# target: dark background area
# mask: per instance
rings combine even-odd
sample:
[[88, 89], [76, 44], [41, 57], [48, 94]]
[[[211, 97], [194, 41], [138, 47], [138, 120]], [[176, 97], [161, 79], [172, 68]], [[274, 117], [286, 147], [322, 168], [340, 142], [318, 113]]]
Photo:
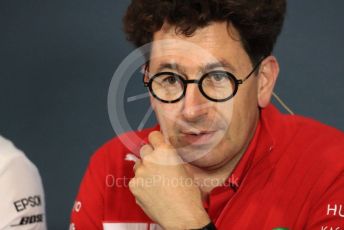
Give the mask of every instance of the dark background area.
[[[47, 206], [48, 229], [67, 229], [70, 211], [89, 158], [94, 151], [106, 141], [116, 135], [111, 127], [107, 110], [107, 97], [109, 85], [114, 72], [123, 59], [132, 51], [133, 47], [126, 41], [121, 29], [121, 19], [128, 4], [129, 0], [43, 0], [0, 0], [0, 134], [12, 140], [19, 148], [23, 150], [39, 169], [44, 183]], [[344, 20], [344, 2], [339, 0], [299, 1], [289, 1], [288, 12], [284, 29], [274, 53], [280, 61], [281, 71], [276, 91], [296, 113], [311, 117], [338, 128], [344, 130], [343, 88], [344, 84], [344, 32], [342, 24]], [[148, 101], [132, 109], [130, 119], [135, 119], [136, 114], [144, 114]], [[136, 87], [141, 87], [141, 80], [131, 81]]]

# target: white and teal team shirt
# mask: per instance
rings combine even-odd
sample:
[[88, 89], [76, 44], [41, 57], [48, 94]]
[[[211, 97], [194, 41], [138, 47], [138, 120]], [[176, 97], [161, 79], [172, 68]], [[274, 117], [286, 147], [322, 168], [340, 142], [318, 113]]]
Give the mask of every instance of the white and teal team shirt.
[[24, 153], [16, 148], [11, 142], [0, 135], [0, 230], [45, 230], [46, 226], [45, 205], [43, 188], [41, 178], [35, 165], [26, 157]]

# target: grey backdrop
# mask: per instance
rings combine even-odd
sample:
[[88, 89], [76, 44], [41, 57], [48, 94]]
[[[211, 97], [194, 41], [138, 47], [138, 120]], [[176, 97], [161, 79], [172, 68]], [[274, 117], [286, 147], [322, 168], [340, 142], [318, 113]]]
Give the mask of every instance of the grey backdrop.
[[[107, 140], [115, 135], [109, 121], [107, 110], [107, 96], [109, 84], [113, 74], [119, 64], [132, 49], [121, 31], [121, 19], [129, 0], [0, 0], [0, 134], [15, 142], [40, 169], [45, 188], [49, 229], [67, 229], [69, 216], [77, 190], [91, 154]], [[276, 91], [296, 113], [312, 117], [340, 129], [344, 130], [343, 88], [344, 84], [344, 53], [343, 42], [344, 2], [340, 0], [295, 0], [289, 1], [288, 12], [284, 29], [274, 53], [280, 60], [281, 72]], [[146, 102], [128, 110], [129, 118], [134, 120], [148, 106]], [[141, 81], [132, 81], [132, 88], [140, 91]]]

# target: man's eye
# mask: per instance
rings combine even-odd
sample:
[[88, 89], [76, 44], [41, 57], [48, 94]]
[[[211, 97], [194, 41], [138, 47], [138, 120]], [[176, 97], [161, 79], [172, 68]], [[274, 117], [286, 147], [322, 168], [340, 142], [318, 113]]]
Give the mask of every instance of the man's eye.
[[215, 82], [220, 82], [226, 80], [227, 80], [227, 75], [222, 73], [215, 73], [210, 75], [210, 79]]
[[165, 77], [163, 81], [172, 85], [173, 84], [177, 83], [178, 82], [178, 78], [174, 76], [167, 76], [169, 77]]

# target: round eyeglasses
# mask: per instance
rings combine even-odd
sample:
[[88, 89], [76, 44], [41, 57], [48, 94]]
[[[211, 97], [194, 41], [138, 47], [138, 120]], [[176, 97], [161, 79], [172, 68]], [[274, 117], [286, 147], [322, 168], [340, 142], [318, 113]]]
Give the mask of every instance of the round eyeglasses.
[[[223, 102], [229, 100], [234, 97], [238, 90], [240, 84], [243, 84], [258, 68], [261, 63], [265, 58], [261, 58], [259, 62], [255, 65], [251, 72], [242, 80], [237, 79], [232, 73], [226, 71], [218, 70], [213, 71], [206, 73], [198, 80], [187, 80], [182, 76], [176, 73], [172, 72], [160, 72], [154, 75], [150, 78], [148, 82], [144, 82], [144, 86], [149, 88], [150, 91], [153, 96], [160, 101], [166, 103], [174, 103], [179, 101], [185, 96], [188, 84], [197, 84], [200, 91], [204, 97], [211, 101], [218, 102]], [[147, 74], [148, 63], [144, 74]]]

